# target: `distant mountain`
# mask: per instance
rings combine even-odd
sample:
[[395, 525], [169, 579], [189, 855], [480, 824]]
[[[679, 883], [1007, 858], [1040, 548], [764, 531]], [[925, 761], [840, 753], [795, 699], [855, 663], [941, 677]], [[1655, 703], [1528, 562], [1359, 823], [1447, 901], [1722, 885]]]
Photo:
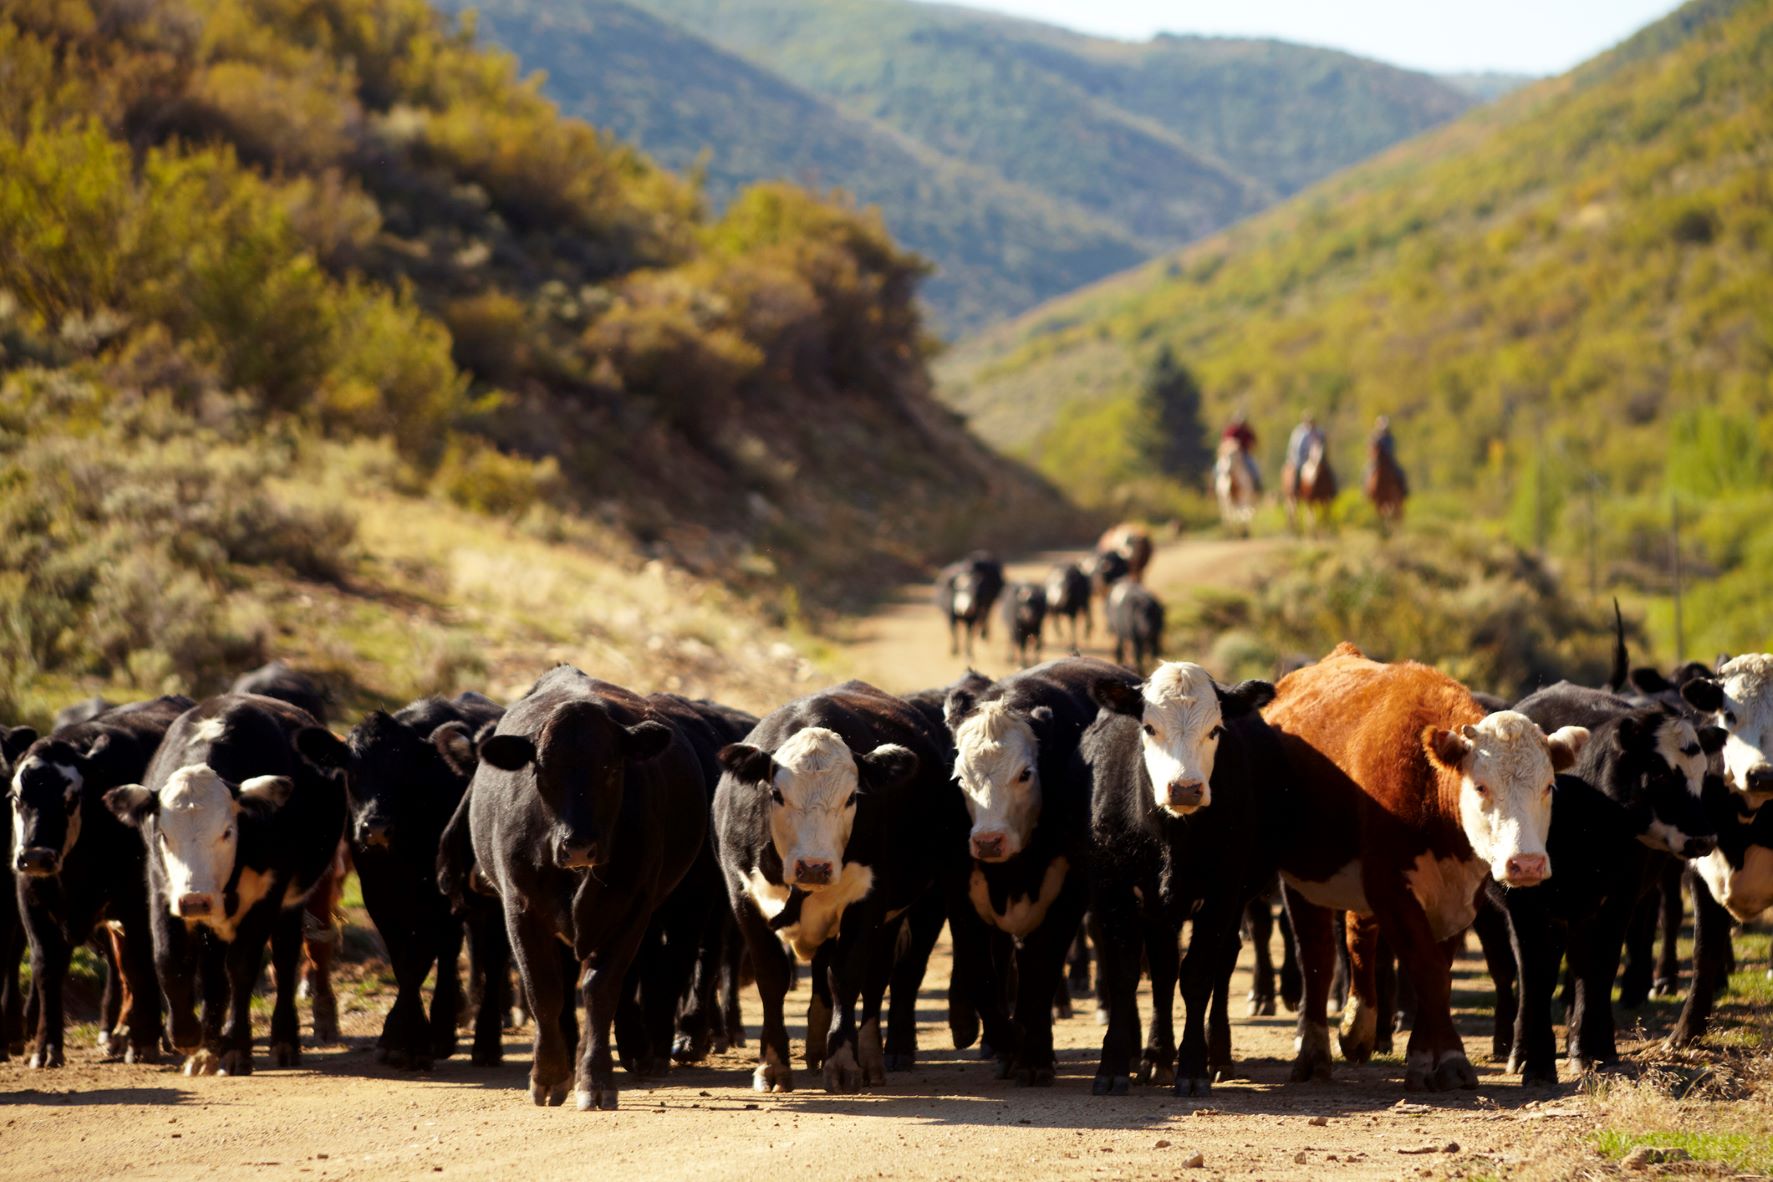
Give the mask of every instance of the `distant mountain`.
[[1494, 71], [1483, 71], [1440, 74], [1440, 79], [1447, 84], [1481, 102], [1492, 102], [1539, 79], [1533, 75]]
[[1126, 266], [1217, 230], [1328, 174], [1464, 111], [1475, 99], [1441, 80], [1333, 52], [1275, 42], [1162, 36], [1143, 44], [1116, 42], [964, 9], [891, 0], [490, 0], [477, 5], [483, 34], [513, 50], [526, 68], [546, 71], [549, 96], [676, 168], [702, 161], [714, 201], [753, 179], [780, 177], [848, 190], [864, 203], [878, 205], [895, 237], [934, 260], [940, 271], [926, 291], [943, 331], [975, 330]]

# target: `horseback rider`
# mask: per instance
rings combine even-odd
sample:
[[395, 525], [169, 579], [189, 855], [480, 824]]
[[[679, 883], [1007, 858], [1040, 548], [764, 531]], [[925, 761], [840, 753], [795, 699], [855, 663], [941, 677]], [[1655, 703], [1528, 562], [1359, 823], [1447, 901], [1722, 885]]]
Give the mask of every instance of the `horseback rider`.
[[1325, 434], [1317, 425], [1313, 412], [1308, 409], [1303, 412], [1301, 419], [1290, 436], [1286, 452], [1288, 471], [1295, 482], [1306, 462], [1314, 445], [1326, 446]]
[[1223, 432], [1221, 438], [1221, 447], [1231, 446], [1235, 448], [1247, 472], [1253, 491], [1259, 495], [1262, 490], [1262, 484], [1253, 453], [1257, 442], [1256, 434], [1248, 423], [1247, 414], [1243, 409], [1239, 409]]
[[1369, 437], [1369, 473], [1373, 472], [1381, 463], [1387, 463], [1395, 473], [1402, 493], [1407, 494], [1407, 482], [1402, 467], [1397, 461], [1395, 451], [1395, 442], [1390, 428], [1388, 416], [1382, 414], [1377, 417], [1373, 430]]

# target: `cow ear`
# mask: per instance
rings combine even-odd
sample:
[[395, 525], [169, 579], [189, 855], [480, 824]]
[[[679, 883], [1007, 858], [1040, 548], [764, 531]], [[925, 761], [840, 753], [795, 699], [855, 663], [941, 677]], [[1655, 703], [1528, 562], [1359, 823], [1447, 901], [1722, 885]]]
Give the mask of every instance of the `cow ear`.
[[1434, 765], [1449, 771], [1456, 771], [1473, 749], [1473, 743], [1462, 733], [1434, 727], [1425, 727], [1420, 736], [1422, 744]]
[[651, 759], [663, 753], [670, 745], [675, 733], [671, 727], [653, 720], [646, 720], [625, 729], [624, 751], [631, 760], [642, 761]]
[[957, 727], [972, 710], [977, 702], [976, 694], [967, 687], [955, 687], [948, 695], [944, 704], [944, 721], [951, 730]]
[[504, 771], [518, 771], [534, 762], [537, 754], [535, 744], [530, 738], [521, 735], [496, 733], [481, 740], [478, 749], [478, 757], [480, 761]]
[[1547, 737], [1554, 771], [1563, 772], [1574, 766], [1590, 737], [1590, 731], [1586, 728], [1575, 726], [1565, 726]]
[[473, 739], [465, 723], [453, 720], [436, 727], [430, 737], [430, 742], [447, 765], [460, 776], [471, 776], [477, 764]]
[[294, 782], [289, 776], [268, 775], [249, 778], [240, 785], [239, 800], [244, 804], [250, 803], [274, 810], [286, 803], [293, 790]]
[[856, 761], [865, 788], [877, 791], [889, 790], [900, 786], [916, 774], [919, 766], [918, 756], [912, 750], [897, 744], [887, 743], [876, 747], [871, 752], [858, 756]]
[[1638, 739], [1641, 733], [1636, 715], [1626, 714], [1619, 716], [1615, 731], [1618, 746], [1622, 749], [1629, 747]]
[[774, 782], [774, 760], [770, 753], [748, 744], [737, 743], [724, 746], [716, 756], [721, 767], [741, 782], [770, 784]]
[[1716, 713], [1723, 709], [1724, 701], [1722, 687], [1717, 681], [1707, 678], [1694, 678], [1680, 687], [1680, 696], [1688, 705], [1701, 712], [1709, 714]]
[[1728, 740], [1728, 732], [1720, 727], [1708, 725], [1698, 728], [1698, 736], [1702, 752], [1708, 755], [1713, 755], [1722, 750]]
[[0, 727], [0, 753], [8, 763], [15, 763], [39, 737], [39, 733], [32, 727], [22, 725], [8, 729]]
[[1269, 682], [1251, 679], [1241, 682], [1229, 689], [1215, 687], [1220, 702], [1222, 717], [1226, 719], [1234, 719], [1259, 710], [1273, 700], [1276, 695], [1275, 687]]
[[1631, 686], [1646, 695], [1658, 695], [1675, 687], [1656, 669], [1644, 667], [1631, 670], [1628, 680]]
[[1143, 698], [1139, 687], [1119, 678], [1102, 678], [1091, 684], [1091, 696], [1098, 706], [1112, 713], [1138, 718], [1143, 716]]
[[104, 801], [108, 809], [122, 822], [136, 828], [150, 815], [157, 810], [158, 796], [140, 784], [130, 784], [111, 789], [104, 794]]
[[1043, 705], [1033, 707], [1030, 711], [1030, 716], [1034, 721], [1046, 724], [1051, 723], [1055, 717], [1053, 710], [1049, 706]]
[[327, 728], [311, 726], [302, 728], [295, 736], [294, 744], [298, 754], [322, 770], [336, 770], [346, 768], [349, 762], [349, 748]]

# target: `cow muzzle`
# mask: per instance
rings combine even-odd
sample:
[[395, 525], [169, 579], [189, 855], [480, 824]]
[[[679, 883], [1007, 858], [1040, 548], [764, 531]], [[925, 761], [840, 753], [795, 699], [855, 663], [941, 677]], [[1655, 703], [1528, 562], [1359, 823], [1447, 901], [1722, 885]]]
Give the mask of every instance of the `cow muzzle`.
[[588, 839], [563, 837], [556, 844], [556, 864], [563, 869], [588, 869], [596, 866], [600, 859], [600, 850], [598, 841]]
[[208, 917], [216, 911], [216, 902], [213, 894], [192, 892], [181, 895], [177, 901], [175, 911], [179, 918], [188, 919], [199, 919]]
[[1009, 844], [1007, 834], [1001, 831], [975, 833], [971, 838], [972, 856], [979, 861], [996, 862], [1004, 860], [1009, 856]]
[[1528, 887], [1537, 885], [1550, 877], [1551, 870], [1548, 855], [1523, 853], [1510, 856], [1505, 861], [1501, 880], [1507, 885], [1513, 887]]
[[1189, 782], [1177, 781], [1169, 784], [1165, 791], [1165, 803], [1168, 808], [1175, 810], [1190, 810], [1200, 807], [1205, 799], [1206, 788], [1203, 783], [1197, 781]]
[[357, 844], [365, 848], [387, 849], [390, 845], [389, 826], [386, 822], [376, 819], [360, 819], [355, 826], [355, 837]]
[[1773, 796], [1773, 766], [1763, 764], [1748, 770], [1743, 777], [1745, 793], [1752, 796]]
[[59, 871], [61, 858], [58, 850], [41, 847], [29, 847], [20, 850], [16, 857], [16, 867], [19, 872], [31, 877], [42, 877], [54, 875]]
[[807, 888], [825, 887], [831, 884], [834, 877], [834, 867], [832, 862], [828, 860], [797, 859], [794, 864], [792, 885]]
[[1701, 837], [1685, 836], [1682, 840], [1678, 855], [1685, 859], [1693, 859], [1704, 858], [1713, 852], [1717, 846], [1717, 840], [1713, 837]]

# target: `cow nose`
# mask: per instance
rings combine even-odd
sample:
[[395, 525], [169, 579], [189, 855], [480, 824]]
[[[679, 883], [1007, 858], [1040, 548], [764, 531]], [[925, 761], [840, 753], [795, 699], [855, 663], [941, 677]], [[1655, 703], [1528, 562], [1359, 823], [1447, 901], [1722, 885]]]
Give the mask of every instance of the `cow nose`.
[[357, 826], [357, 842], [367, 848], [387, 848], [390, 844], [388, 835], [389, 827], [384, 821], [360, 821]]
[[829, 861], [798, 859], [795, 864], [795, 885], [804, 886], [818, 886], [829, 885], [832, 880], [833, 864]]
[[179, 913], [182, 918], [200, 918], [210, 915], [215, 905], [212, 896], [205, 893], [186, 893], [179, 898]]
[[59, 865], [59, 855], [56, 851], [39, 847], [33, 847], [19, 850], [16, 861], [18, 871], [31, 876], [45, 876], [55, 874]]
[[1549, 860], [1546, 854], [1517, 854], [1508, 858], [1505, 864], [1506, 884], [1513, 886], [1532, 886], [1544, 881], [1549, 875]]
[[1007, 838], [1003, 832], [988, 832], [974, 835], [972, 839], [973, 855], [977, 859], [990, 861], [1003, 858], [1006, 852]]
[[1683, 858], [1690, 859], [1704, 858], [1713, 852], [1717, 844], [1716, 839], [1709, 837], [1687, 837], [1684, 842], [1681, 853]]
[[1749, 770], [1746, 776], [1747, 790], [1752, 793], [1773, 793], [1773, 766], [1761, 765]]
[[1197, 806], [1202, 802], [1205, 787], [1199, 782], [1177, 782], [1169, 783], [1166, 791], [1167, 803], [1174, 808], [1189, 808]]
[[557, 847], [557, 863], [561, 868], [568, 869], [588, 868], [595, 865], [598, 852], [598, 843], [594, 840], [562, 838]]

